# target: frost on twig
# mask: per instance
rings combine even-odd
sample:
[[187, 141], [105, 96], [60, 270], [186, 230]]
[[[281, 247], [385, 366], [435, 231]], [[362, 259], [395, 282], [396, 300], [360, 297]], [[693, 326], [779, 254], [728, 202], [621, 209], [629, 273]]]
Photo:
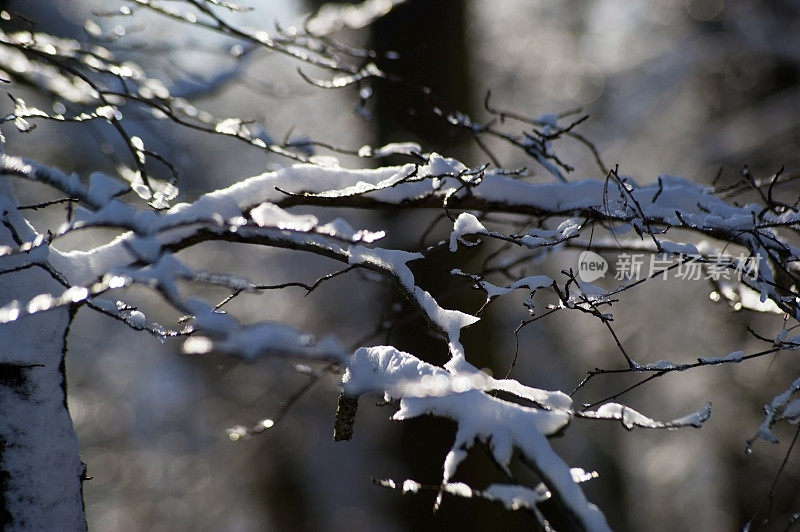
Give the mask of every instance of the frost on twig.
[[783, 393], [775, 396], [769, 404], [764, 405], [764, 409], [765, 417], [758, 430], [757, 434], [752, 438], [748, 440], [746, 450], [749, 452], [754, 442], [759, 439], [775, 444], [779, 441], [771, 429], [774, 424], [780, 421], [788, 421], [789, 423], [796, 424], [800, 421], [800, 399], [791, 400], [792, 396], [800, 390], [800, 378], [796, 378], [791, 384]]

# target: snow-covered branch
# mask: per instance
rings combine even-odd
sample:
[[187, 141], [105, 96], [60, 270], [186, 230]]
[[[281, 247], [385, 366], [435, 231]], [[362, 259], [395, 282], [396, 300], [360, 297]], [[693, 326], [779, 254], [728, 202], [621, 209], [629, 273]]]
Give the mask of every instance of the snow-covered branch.
[[[446, 104], [429, 87], [406, 81], [383, 65], [395, 56], [337, 42], [332, 32], [369, 26], [405, 0], [368, 0], [356, 5], [326, 4], [306, 18], [301, 28], [252, 29], [233, 22], [248, 9], [228, 0], [126, 0], [122, 7], [84, 25], [89, 41], [30, 31], [0, 30], [0, 74], [16, 85], [0, 126], [34, 136], [36, 124], [109, 128], [125, 148], [115, 173], [67, 174], [49, 162], [0, 153], [0, 334], [6, 348], [0, 358], [0, 462], [9, 479], [1, 478], [0, 519], [14, 529], [84, 526], [80, 487], [85, 477], [67, 407], [64, 357], [70, 327], [78, 309], [90, 309], [163, 340], [174, 338], [186, 355], [225, 354], [252, 364], [262, 357], [297, 359], [315, 367], [298, 370], [312, 377], [274, 418], [228, 430], [232, 441], [254, 436], [273, 426], [311, 385], [331, 373], [342, 372], [334, 440], [351, 439], [360, 395], [378, 394], [397, 407], [393, 421], [432, 416], [451, 420], [458, 426], [437, 486], [387, 480], [379, 484], [408, 493], [435, 490], [439, 507], [445, 495], [480, 498], [531, 511], [545, 530], [550, 527], [544, 506], [554, 507], [569, 528], [592, 531], [610, 529], [602, 510], [588, 500], [579, 484], [602, 474], [569, 466], [548, 440], [569, 433], [571, 424], [620, 424], [626, 429], [676, 430], [702, 427], [711, 415], [711, 403], [664, 422], [623, 404], [624, 396], [663, 376], [741, 364], [798, 350], [800, 336], [789, 334], [800, 320], [800, 208], [776, 190], [796, 180], [780, 171], [761, 179], [745, 168], [737, 185], [710, 188], [676, 176], [641, 177], [642, 184], [604, 163], [597, 148], [577, 130], [589, 116], [571, 113], [528, 116], [484, 102], [485, 122]], [[266, 52], [309, 68], [298, 76], [318, 88], [356, 90], [362, 112], [375, 87], [389, 84], [423, 97], [415, 111], [474, 141], [483, 153], [469, 165], [412, 142], [344, 147], [321, 140], [273, 139], [266, 124], [237, 116], [215, 116], [196, 101], [239, 83], [259, 53]], [[726, 300], [734, 311], [750, 310], [783, 317], [779, 334], [750, 332], [766, 348], [669, 355], [648, 363], [616, 329], [623, 296], [691, 264], [707, 275], [714, 300]], [[555, 313], [593, 319], [625, 364], [591, 369], [573, 391], [533, 387], [480, 370], [466, 331], [490, 314], [490, 303], [524, 292], [511, 373], [520, 355], [520, 330]], [[378, 278], [409, 303], [386, 316], [363, 316], [356, 335], [363, 338], [349, 345], [339, 330], [324, 330], [316, 337], [304, 326], [241, 315], [228, 302], [241, 294], [300, 287], [308, 293], [352, 270]], [[226, 66], [206, 77], [177, 76], [170, 84], [114, 52], [106, 21], [141, 13], [220, 35]], [[152, 121], [195, 131], [287, 159], [293, 164], [247, 178], [227, 169], [237, 183], [193, 198], [178, 188], [181, 164], [171, 160], [140, 130]], [[298, 278], [270, 285], [218, 266], [197, 268], [186, 249], [217, 242], [250, 245], [332, 260], [338, 269], [311, 282]], [[578, 250], [581, 262], [602, 252], [648, 256], [653, 267], [647, 276], [619, 275], [617, 286], [600, 285], [569, 266]], [[800, 378], [764, 405], [764, 418], [747, 448], [758, 438], [776, 444], [775, 423], [800, 421]], [[372, 325], [380, 333], [409, 323], [420, 324], [414, 334], [434, 333], [441, 366], [428, 362], [429, 353], [403, 351], [391, 345], [373, 345]], [[484, 447], [507, 480], [479, 489], [455, 478], [474, 444]], [[440, 215], [419, 236], [417, 225], [374, 227], [382, 221], [349, 223], [350, 209]], [[569, 177], [575, 169], [555, 151], [554, 141], [567, 137], [589, 148], [602, 176], [584, 179]], [[504, 143], [545, 170], [546, 180], [504, 167], [488, 142]], [[600, 399], [576, 405], [572, 396], [612, 374], [641, 379]], [[458, 264], [440, 268], [439, 282], [459, 285], [449, 293], [418, 272], [442, 257]], [[14, 188], [23, 179], [25, 188], [57, 193], [21, 206]], [[520, 462], [534, 472], [536, 481], [525, 483], [512, 473]], [[449, 297], [470, 287], [481, 294], [475, 304]], [[542, 270], [543, 258], [565, 258], [555, 272]], [[210, 286], [228, 295], [215, 303], [200, 287]], [[349, 168], [386, 159], [393, 163], [371, 169]], [[76, 250], [69, 242], [74, 237], [90, 243]], [[124, 301], [144, 293], [141, 307]], [[38, 216], [64, 208], [64, 217]], [[595, 262], [590, 275], [609, 266]], [[58, 100], [43, 106], [40, 96]], [[721, 257], [735, 249], [740, 258]], [[337, 157], [314, 154], [320, 148]]]

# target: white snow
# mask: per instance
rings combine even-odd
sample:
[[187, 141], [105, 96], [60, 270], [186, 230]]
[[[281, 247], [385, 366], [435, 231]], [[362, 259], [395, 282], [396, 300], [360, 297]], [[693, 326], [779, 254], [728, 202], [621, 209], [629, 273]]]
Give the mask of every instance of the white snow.
[[677, 367], [675, 363], [665, 360], [659, 360], [653, 363], [650, 363], [644, 366], [643, 369], [652, 370], [668, 370], [673, 369]]
[[535, 490], [524, 486], [509, 484], [497, 484], [495, 483], [488, 486], [482, 493], [485, 498], [498, 501], [504, 505], [506, 509], [515, 510], [522, 508], [533, 508], [536, 504], [545, 500], [549, 497], [539, 493]]
[[356, 230], [345, 220], [337, 218], [321, 226], [317, 217], [309, 214], [292, 214], [272, 203], [265, 202], [250, 211], [251, 216], [259, 227], [268, 227], [303, 232], [309, 232], [313, 231], [322, 234], [355, 242], [364, 242], [371, 243], [386, 235], [383, 231], [373, 232], [365, 230]]
[[[18, 254], [12, 242], [5, 242], [9, 261], [47, 264], [60, 270], [74, 286], [59, 296], [44, 292], [6, 298], [0, 319], [7, 321], [91, 297], [94, 280], [101, 277], [106, 289], [120, 288], [133, 282], [156, 288], [172, 306], [191, 315], [195, 333], [183, 346], [187, 352], [202, 353], [215, 350], [252, 360], [264, 354], [334, 361], [347, 367], [341, 384], [347, 394], [380, 393], [401, 401], [394, 420], [429, 414], [455, 419], [459, 428], [443, 469], [444, 490], [466, 497], [471, 487], [449, 482], [475, 441], [489, 442], [495, 460], [507, 465], [515, 448], [527, 456], [551, 493], [592, 531], [608, 529], [603, 517], [576, 486], [575, 474], [552, 450], [546, 437], [562, 430], [573, 416], [620, 420], [625, 427], [671, 428], [700, 425], [708, 418], [710, 407], [669, 422], [659, 422], [617, 403], [608, 403], [593, 411], [572, 412], [572, 400], [562, 392], [531, 388], [509, 379], [493, 379], [470, 365], [460, 341], [461, 329], [479, 321], [476, 316], [441, 306], [430, 293], [417, 286], [408, 262], [424, 258], [420, 253], [364, 246], [382, 237], [383, 233], [357, 230], [340, 218], [324, 224], [315, 216], [276, 205], [287, 197], [279, 188], [295, 195], [393, 205], [423, 199], [465, 198], [468, 193], [477, 205], [503, 203], [509, 211], [566, 217], [555, 229], [533, 229], [513, 239], [530, 248], [558, 244], [577, 235], [582, 225], [577, 212], [591, 209], [613, 216], [629, 226], [646, 228], [643, 216], [658, 225], [680, 227], [718, 235], [761, 255], [760, 278], [749, 287], [723, 286], [721, 290], [747, 308], [775, 311], [777, 294], [767, 258], [774, 234], [766, 228], [760, 241], [752, 235], [753, 217], [761, 211], [757, 205], [734, 206], [710, 194], [709, 190], [676, 177], [661, 176], [658, 184], [639, 186], [627, 179], [625, 195], [600, 180], [534, 184], [486, 170], [479, 186], [463, 186], [469, 175], [464, 164], [431, 152], [425, 164], [367, 170], [344, 169], [331, 159], [323, 165], [297, 165], [254, 177], [159, 213], [137, 208], [118, 197], [128, 186], [102, 174], [91, 175], [88, 187], [76, 176], [3, 155], [7, 171], [46, 183], [83, 201], [67, 231], [87, 226], [111, 226], [129, 231], [105, 245], [87, 252], [62, 253], [45, 242], [18, 212], [14, 203], [4, 197], [7, 215], [27, 243], [40, 242], [30, 253]], [[182, 297], [177, 280], [197, 280], [199, 275], [166, 251], [196, 236], [200, 229], [216, 235], [235, 232], [318, 253], [369, 269], [395, 280], [402, 291], [446, 338], [452, 359], [442, 369], [388, 346], [358, 349], [351, 357], [334, 337], [319, 339], [284, 324], [264, 323], [245, 325], [198, 299]], [[769, 427], [781, 415], [796, 421], [800, 404], [790, 399], [800, 386], [800, 379], [770, 403], [758, 437], [777, 442]], [[532, 274], [501, 287], [476, 279], [490, 299], [523, 287], [532, 292], [554, 284], [550, 277]], [[454, 252], [465, 235], [494, 235], [471, 213], [459, 214], [447, 243]], [[601, 287], [581, 282], [569, 304], [602, 301], [610, 293]], [[505, 504], [522, 505], [532, 497], [530, 492], [495, 487], [490, 491]], [[661, 242], [664, 252], [694, 255], [698, 252], [694, 243]], [[373, 154], [420, 153], [419, 145], [407, 144], [379, 147]], [[489, 391], [502, 391], [533, 402], [534, 408], [492, 397]], [[764, 214], [763, 223], [789, 223], [798, 220], [797, 214]], [[218, 123], [220, 133], [241, 134], [241, 123], [231, 119]], [[725, 356], [700, 359], [708, 363], [739, 362], [745, 354], [735, 351]], [[667, 371], [678, 366], [661, 359], [642, 368]], [[145, 326], [146, 316], [135, 310], [126, 317], [133, 326]], [[800, 250], [790, 245], [778, 251], [797, 257]], [[142, 139], [134, 139], [135, 148], [144, 150]], [[632, 205], [630, 194], [641, 204], [641, 211]], [[113, 304], [97, 300], [97, 306]], [[151, 263], [143, 268], [136, 261]]]
[[309, 231], [315, 227], [318, 223], [318, 219], [312, 215], [299, 215], [291, 214], [273, 203], [265, 202], [250, 211], [251, 216], [256, 223], [262, 227], [266, 226], [275, 227], [281, 229], [288, 229], [300, 231]]
[[581, 225], [581, 221], [576, 218], [571, 218], [562, 222], [557, 228], [555, 232], [560, 234], [561, 238], [565, 239], [573, 236], [577, 234], [579, 230]]
[[699, 255], [699, 251], [693, 244], [689, 243], [676, 243], [668, 241], [660, 241], [661, 248], [665, 253], [678, 254], [686, 255], [691, 256]]
[[721, 357], [703, 357], [699, 358], [699, 362], [706, 364], [714, 364], [727, 363], [729, 362], [734, 363], [741, 362], [744, 352], [740, 350], [738, 350]]
[[414, 493], [418, 492], [422, 485], [412, 480], [408, 479], [403, 482], [402, 489], [404, 493]]
[[[771, 430], [771, 425], [775, 422], [775, 418], [785, 411], [788, 407], [791, 396], [800, 390], [800, 376], [791, 383], [791, 384], [784, 392], [775, 396], [769, 404], [764, 406], [765, 417], [758, 429], [757, 437], [771, 443], [778, 443], [778, 438]], [[798, 406], [793, 404], [790, 413], [793, 416]]]
[[[540, 476], [568, 508], [589, 530], [609, 530], [604, 518], [597, 507], [588, 502], [573, 480], [570, 470], [550, 447], [545, 436], [558, 432], [569, 422], [570, 414], [563, 410], [544, 410], [527, 407], [492, 397], [479, 388], [456, 392], [445, 388], [435, 395], [419, 395], [426, 387], [422, 378], [433, 378], [434, 384], [441, 375], [443, 383], [450, 380], [448, 372], [388, 346], [359, 349], [350, 360], [342, 380], [342, 388], [350, 395], [372, 392], [385, 394], [400, 401], [400, 408], [392, 418], [400, 420], [428, 414], [450, 418], [459, 423], [456, 438], [444, 463], [443, 485], [452, 477], [461, 461], [466, 457], [466, 450], [477, 440], [491, 443], [491, 451], [497, 463], [509, 465], [514, 447], [520, 449], [535, 465]], [[558, 399], [567, 405], [568, 396]]]
[[665, 422], [655, 420], [646, 416], [631, 408], [617, 403], [611, 402], [602, 405], [594, 411], [581, 411], [581, 417], [585, 417], [597, 419], [608, 419], [619, 420], [626, 429], [630, 430], [635, 427], [650, 428], [679, 428], [689, 426], [698, 428], [710, 417], [711, 411], [711, 403], [706, 403], [702, 409], [688, 415]]
[[141, 260], [147, 262], [156, 262], [162, 254], [161, 243], [158, 238], [151, 236], [135, 236], [129, 240], [128, 245], [129, 249]]
[[385, 157], [394, 154], [417, 155], [421, 154], [422, 150], [419, 144], [411, 142], [407, 142], [403, 143], [390, 143], [374, 150], [374, 157]]
[[423, 175], [427, 174], [433, 176], [458, 175], [468, 168], [461, 163], [452, 158], [445, 158], [436, 153], [431, 153], [428, 162], [428, 168], [423, 171]]
[[482, 280], [478, 282], [481, 288], [486, 292], [489, 299], [507, 294], [520, 288], [526, 288], [534, 293], [537, 289], [552, 286], [554, 280], [545, 275], [535, 275], [522, 278], [504, 287], [499, 287]]
[[128, 186], [118, 180], [104, 174], [96, 172], [91, 174], [89, 187], [88, 196], [93, 203], [97, 205], [102, 205], [107, 203], [115, 196], [127, 190]]
[[793, 423], [797, 423], [800, 418], [800, 399], [796, 399], [788, 403], [782, 412], [782, 416], [789, 420], [789, 422]]
[[[189, 338], [184, 345], [184, 352], [191, 354], [203, 354], [212, 350], [237, 356], [249, 361], [253, 361], [262, 356], [279, 356], [332, 361], [341, 363], [345, 362], [349, 354], [333, 336], [326, 336], [319, 340], [288, 325], [280, 323], [263, 323], [247, 326], [239, 326], [232, 323], [227, 327], [224, 323], [217, 335], [207, 337], [200, 335]], [[204, 320], [198, 325], [207, 325], [208, 321]]]
[[[109, 196], [108, 192], [91, 194], [75, 176], [68, 177], [52, 169], [42, 174], [54, 186], [86, 200], [94, 212], [78, 211], [75, 226], [108, 224], [133, 229], [140, 233], [158, 233], [163, 243], [169, 239], [186, 237], [185, 233], [166, 234], [167, 229], [194, 221], [223, 225], [266, 202], [276, 202], [284, 197], [275, 187], [293, 191], [311, 190], [324, 197], [343, 197], [355, 194], [366, 194], [380, 202], [397, 203], [430, 194], [452, 194], [461, 184], [453, 178], [428, 181], [425, 176], [461, 173], [467, 168], [455, 161], [431, 153], [428, 163], [416, 169], [414, 165], [367, 170], [351, 170], [340, 168], [324, 168], [314, 165], [297, 165], [251, 178], [231, 187], [205, 195], [192, 205], [177, 205], [162, 215], [140, 213], [116, 199], [100, 205]], [[639, 213], [612, 188], [604, 199], [602, 180], [591, 180], [562, 183], [531, 184], [487, 170], [480, 185], [469, 191], [478, 200], [506, 203], [512, 210], [517, 206], [528, 211], [537, 208], [549, 213], [594, 208], [639, 223]], [[661, 176], [661, 185], [631, 186], [631, 191], [648, 217], [677, 225], [684, 223], [705, 230], [732, 231], [742, 226], [744, 219], [752, 219], [756, 206], [735, 207], [711, 195], [708, 190], [676, 177]], [[742, 296], [744, 308], [775, 311], [776, 307], [765, 298], [775, 299], [780, 297], [770, 285], [771, 275], [764, 251], [759, 269], [765, 280], [756, 284], [760, 292], [755, 300], [747, 294]], [[530, 247], [556, 242], [575, 235], [579, 226], [577, 221], [566, 220], [555, 230], [534, 230], [520, 238], [521, 243]], [[108, 263], [109, 259], [119, 253], [101, 249], [82, 257], [89, 264], [78, 265], [77, 271], [105, 270], [130, 260], [130, 256], [119, 252], [120, 259]], [[666, 242], [666, 251], [692, 254], [695, 250], [692, 244], [675, 244]], [[745, 233], [734, 231], [731, 238], [751, 247], [757, 244]], [[764, 221], [778, 220], [777, 216], [766, 213]], [[800, 255], [800, 250], [789, 246], [791, 255]], [[74, 263], [82, 256], [76, 252], [70, 258]], [[675, 215], [676, 205], [681, 212], [682, 222]], [[32, 167], [20, 161], [19, 166], [32, 171]], [[124, 237], [114, 244], [120, 247], [128, 237]], [[783, 224], [789, 218], [784, 214], [780, 218]]]
[[390, 250], [378, 248], [367, 248], [360, 246], [352, 246], [349, 250], [349, 263], [375, 266], [382, 270], [393, 274], [404, 291], [418, 305], [432, 325], [446, 335], [453, 355], [463, 354], [463, 349], [459, 341], [461, 329], [477, 322], [480, 318], [459, 311], [444, 309], [438, 303], [428, 292], [415, 285], [413, 274], [406, 264], [410, 261], [419, 259], [423, 257], [420, 253], [413, 253], [397, 250]]
[[463, 242], [462, 237], [469, 234], [481, 234], [486, 232], [486, 229], [483, 225], [474, 215], [465, 212], [459, 215], [454, 224], [453, 230], [451, 233], [449, 243], [449, 248], [450, 252], [454, 252], [457, 250], [458, 242]]
[[236, 136], [241, 130], [243, 128], [241, 119], [237, 118], [228, 118], [218, 122], [215, 127], [215, 131], [219, 133]]

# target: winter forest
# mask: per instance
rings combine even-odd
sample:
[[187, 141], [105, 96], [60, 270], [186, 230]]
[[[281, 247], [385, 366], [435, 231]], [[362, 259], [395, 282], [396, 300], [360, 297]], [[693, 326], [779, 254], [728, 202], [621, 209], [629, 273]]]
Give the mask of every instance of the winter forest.
[[790, 530], [800, 522], [800, 363], [800, 5], [792, 0], [727, 2], [720, 0], [667, 1], [369, 0], [358, 2], [222, 0], [0, 0], [0, 163], [0, 523], [5, 530], [588, 530]]

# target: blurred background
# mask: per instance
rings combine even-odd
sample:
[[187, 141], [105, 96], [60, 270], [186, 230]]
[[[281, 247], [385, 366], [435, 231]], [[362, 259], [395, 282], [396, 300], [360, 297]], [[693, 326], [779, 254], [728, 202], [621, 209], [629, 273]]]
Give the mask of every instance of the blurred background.
[[[800, 5], [797, 1], [653, 0], [564, 0], [410, 0], [363, 29], [340, 29], [333, 38], [377, 50], [380, 67], [431, 88], [435, 103], [393, 85], [375, 84], [363, 110], [356, 90], [327, 91], [309, 85], [297, 74], [298, 63], [262, 50], [248, 55], [239, 74], [213, 92], [189, 100], [218, 118], [239, 117], [258, 121], [269, 138], [311, 139], [347, 148], [410, 140], [474, 166], [489, 160], [471, 140], [423, 112], [440, 103], [482, 122], [491, 118], [482, 105], [489, 89], [492, 105], [532, 117], [580, 108], [591, 117], [578, 131], [594, 142], [605, 163], [645, 185], [661, 174], [679, 175], [699, 183], [735, 183], [745, 163], [757, 177], [767, 177], [784, 165], [789, 174], [800, 172]], [[232, 441], [225, 429], [276, 417], [311, 378], [284, 360], [263, 360], [251, 365], [213, 355], [196, 359], [180, 355], [180, 342], [162, 343], [101, 316], [81, 310], [70, 333], [67, 363], [72, 413], [92, 480], [84, 484], [89, 527], [98, 530], [290, 530], [527, 529], [537, 526], [531, 516], [482, 501], [447, 498], [439, 512], [432, 514], [434, 494], [402, 495], [373, 484], [371, 477], [437, 484], [455, 426], [436, 418], [390, 423], [391, 409], [362, 398], [353, 441], [334, 444], [331, 437], [339, 376], [320, 378], [272, 427], [256, 437]], [[800, 368], [793, 352], [775, 357], [669, 375], [623, 397], [626, 403], [657, 419], [672, 419], [714, 402], [712, 418], [702, 429], [671, 432], [626, 431], [619, 425], [577, 421], [552, 445], [571, 466], [600, 472], [583, 488], [617, 530], [732, 530], [746, 524], [769, 489], [794, 431], [778, 425], [779, 446], [758, 442], [746, 456], [745, 441], [756, 433], [763, 404], [788, 387]], [[168, 88], [191, 89], [192, 83], [236, 66], [236, 41], [143, 11], [128, 17], [96, 17], [128, 4], [96, 0], [0, 1], [1, 8], [35, 21], [35, 30], [87, 40], [86, 19], [93, 19], [117, 57], [136, 62]], [[760, 348], [745, 327], [773, 336], [782, 328], [781, 318], [736, 311], [710, 300], [708, 282], [668, 279], [627, 292], [615, 309], [615, 329], [628, 350], [642, 363], [665, 359], [677, 362]], [[299, 287], [240, 296], [227, 308], [245, 321], [283, 320], [319, 335], [334, 332], [347, 345], [392, 344], [438, 364], [446, 359], [445, 345], [422, 332], [424, 324], [389, 285], [351, 271], [308, 295]], [[559, 313], [522, 330], [514, 378], [532, 386], [570, 391], [590, 368], [619, 366], [621, 358], [603, 325], [581, 315]], [[236, 142], [194, 132], [135, 114], [127, 119], [130, 130], [178, 166], [182, 201], [289, 162]], [[94, 170], [114, 171], [126, 155], [107, 124], [42, 124], [27, 136], [4, 128], [6, 153], [26, 155], [87, 177]], [[259, 283], [309, 282], [340, 267], [324, 258], [214, 243], [180, 254], [198, 269], [235, 272]], [[492, 305], [480, 324], [464, 332], [468, 358], [477, 366], [505, 376], [514, 354], [514, 328], [528, 316], [520, 293]], [[341, 216], [357, 227], [388, 231], [383, 247], [419, 248], [419, 235], [439, 213], [373, 213], [304, 209], [325, 221]], [[475, 311], [483, 298], [456, 282], [442, 282], [444, 267], [478, 268], [486, 252], [460, 251], [414, 269], [419, 282], [450, 306]], [[320, 1], [244, 2], [257, 8], [249, 13], [222, 13], [233, 24], [267, 29], [299, 25]], [[779, 481], [767, 529], [782, 529], [800, 508], [800, 467], [793, 456]], [[589, 149], [564, 139], [555, 151], [575, 169], [568, 179], [603, 177]], [[480, 449], [474, 450], [456, 477], [478, 488], [504, 479]], [[499, 142], [490, 149], [505, 168], [529, 167], [533, 182], [553, 179], [520, 151]], [[575, 397], [589, 403], [634, 382], [624, 377], [600, 377]], [[565, 251], [525, 271], [556, 276], [561, 268], [576, 264], [577, 252]], [[125, 297], [142, 305], [153, 319], [175, 319], [144, 293], [129, 291]], [[15, 84], [6, 90], [44, 108], [53, 105], [51, 98]], [[449, 224], [438, 224], [427, 242], [446, 236]], [[37, 197], [41, 190], [20, 185], [20, 196]], [[342, 164], [364, 166], [376, 161], [342, 158]], [[76, 248], [88, 245], [93, 235], [65, 243]], [[368, 334], [383, 322], [394, 325], [377, 336]], [[516, 463], [513, 470], [525, 481], [534, 478]], [[205, 291], [211, 301], [224, 299], [226, 292]], [[328, 73], [300, 66], [308, 74], [327, 79]], [[18, 30], [19, 19], [1, 23]], [[797, 199], [797, 188], [783, 191]]]

